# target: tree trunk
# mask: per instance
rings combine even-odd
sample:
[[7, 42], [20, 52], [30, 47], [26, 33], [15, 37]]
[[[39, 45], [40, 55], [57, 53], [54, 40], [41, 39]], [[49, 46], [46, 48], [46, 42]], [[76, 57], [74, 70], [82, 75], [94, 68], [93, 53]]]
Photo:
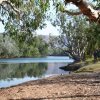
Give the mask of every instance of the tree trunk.
[[82, 13], [88, 17], [90, 21], [95, 22], [96, 22], [100, 23], [100, 10], [97, 10], [93, 9], [93, 7], [87, 2], [85, 1], [87, 0], [65, 0], [65, 4], [70, 3], [72, 3], [78, 7]]

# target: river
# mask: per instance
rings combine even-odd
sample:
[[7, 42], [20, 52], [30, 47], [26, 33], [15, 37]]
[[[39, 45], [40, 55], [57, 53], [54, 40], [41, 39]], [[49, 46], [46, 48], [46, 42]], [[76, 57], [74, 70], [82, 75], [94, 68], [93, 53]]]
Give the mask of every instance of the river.
[[21, 58], [5, 59], [0, 59], [0, 88], [13, 86], [16, 85], [29, 81], [33, 80], [37, 80], [43, 78], [55, 75], [66, 74], [70, 73], [67, 71], [65, 71], [58, 68], [64, 66], [65, 66], [69, 63], [73, 62], [73, 60], [68, 57], [64, 56], [47, 56], [49, 57], [41, 58]]

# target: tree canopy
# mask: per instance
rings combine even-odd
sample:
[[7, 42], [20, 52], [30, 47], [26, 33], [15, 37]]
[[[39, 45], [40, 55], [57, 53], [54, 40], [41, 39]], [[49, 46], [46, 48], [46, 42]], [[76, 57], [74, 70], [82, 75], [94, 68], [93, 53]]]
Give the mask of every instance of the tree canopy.
[[[95, 22], [99, 22], [100, 24], [100, 1], [98, 0], [93, 0], [93, 2], [96, 2], [96, 6], [92, 6], [91, 3], [88, 2], [88, 0], [62, 0], [64, 1], [60, 0], [50, 0], [49, 2], [49, 0], [0, 0], [0, 8], [1, 12], [0, 10], [2, 16], [6, 15], [8, 18], [9, 20], [9, 16], [14, 19], [15, 18], [15, 14], [17, 14], [17, 19], [18, 17], [21, 21], [23, 18], [23, 16], [27, 16], [25, 15], [30, 14], [30, 16], [34, 16], [34, 14], [37, 14], [34, 12], [38, 12], [38, 14], [41, 13], [41, 16], [39, 16], [40, 17], [36, 19], [39, 19], [35, 21], [37, 21], [37, 25], [35, 26], [36, 28], [41, 21], [41, 17], [42, 17], [43, 17], [43, 13], [47, 10], [50, 5], [50, 1], [51, 1], [53, 1], [53, 2], [57, 9], [60, 5], [60, 10], [63, 12], [65, 12], [71, 15], [77, 15], [81, 14], [86, 15], [89, 19], [90, 21]], [[79, 12], [72, 12], [67, 10], [67, 8], [65, 11], [64, 4], [67, 5], [70, 3], [72, 3], [72, 4], [77, 6], [79, 8]], [[3, 22], [4, 22], [1, 16], [0, 20]], [[61, 6], [62, 4], [62, 8]], [[35, 16], [36, 17], [38, 16]]]
[[[0, 0], [0, 20], [1, 20], [5, 27], [5, 32], [3, 33], [6, 37], [6, 35], [9, 37], [17, 44], [18, 50], [21, 53], [18, 55], [25, 57], [29, 56], [30, 57], [34, 56], [36, 57], [42, 55], [42, 56], [47, 54], [47, 50], [48, 46], [46, 42], [45, 42], [39, 37], [35, 35], [35, 30], [39, 28], [42, 28], [46, 25], [43, 23], [45, 19], [45, 14], [49, 6], [49, 0], [44, 1], [42, 0]], [[43, 50], [41, 50], [40, 46], [40, 42], [42, 47], [43, 45]], [[16, 57], [16, 52], [15, 55]]]
[[[65, 0], [65, 4], [72, 3], [78, 7], [80, 11], [79, 15], [80, 13], [81, 15], [81, 13], [85, 15], [90, 19], [88, 20], [95, 22], [99, 22], [100, 24], [100, 9], [96, 9], [96, 7], [94, 7], [87, 1], [89, 0]], [[97, 1], [97, 6], [99, 6], [100, 8], [100, 1], [98, 0], [93, 0], [94, 2]]]
[[[48, 46], [48, 44], [44, 42], [43, 41], [40, 37], [36, 37], [35, 34], [34, 35], [36, 29], [40, 28], [42, 29], [45, 25], [45, 23], [44, 23], [47, 18], [46, 14], [50, 7], [50, 3], [53, 2], [53, 5], [51, 6], [54, 6], [57, 12], [56, 23], [55, 25], [58, 25], [61, 29], [63, 33], [66, 33], [68, 39], [69, 36], [71, 39], [71, 46], [77, 44], [77, 40], [79, 40], [81, 42], [79, 39], [79, 35], [83, 35], [87, 38], [84, 38], [80, 37], [81, 38], [82, 38], [84, 42], [80, 47], [79, 50], [80, 48], [83, 53], [84, 49], [83, 51], [81, 48], [83, 48], [83, 44], [86, 42], [90, 42], [88, 46], [89, 47], [91, 48], [92, 46], [91, 52], [94, 53], [92, 52], [96, 49], [95, 48], [99, 48], [99, 44], [100, 42], [98, 37], [100, 36], [95, 32], [97, 32], [99, 33], [98, 29], [99, 25], [96, 25], [98, 24], [92, 26], [90, 23], [91, 22], [100, 24], [100, 9], [97, 8], [100, 8], [100, 1], [98, 0], [92, 0], [96, 5], [94, 6], [86, 0], [0, 0], [0, 21], [4, 24], [5, 28], [5, 34], [12, 38], [17, 45], [17, 46], [24, 56], [30, 55], [34, 53], [34, 57], [36, 55], [37, 57], [40, 53], [42, 54], [46, 54]], [[76, 15], [80, 15], [80, 13], [82, 17], [84, 15], [88, 18], [88, 22], [87, 20], [85, 20], [87, 25], [90, 25], [89, 29], [84, 28], [81, 24], [82, 21], [80, 20], [76, 20], [70, 23], [68, 23], [69, 21], [68, 17], [66, 17], [66, 15], [71, 16]], [[69, 10], [67, 9], [67, 5], [70, 4], [70, 3], [74, 5], [79, 9], [77, 10]], [[90, 34], [91, 38], [91, 39], [88, 39], [88, 35], [84, 32], [85, 29], [88, 30], [88, 34]], [[94, 26], [94, 30], [91, 30], [92, 36], [89, 32], [91, 27], [93, 28]], [[93, 48], [92, 42], [95, 44], [95, 47]], [[72, 30], [74, 26], [72, 25], [75, 25], [75, 28], [72, 32]], [[68, 32], [70, 31], [71, 36], [68, 35]], [[94, 40], [93, 41], [90, 41], [93, 37]], [[69, 28], [71, 30], [67, 31], [69, 30], [65, 30]], [[77, 39], [76, 38], [74, 35], [77, 35]], [[80, 28], [84, 30], [79, 30]], [[73, 40], [75, 44], [73, 44]], [[80, 23], [77, 22], [80, 21]], [[78, 31], [78, 33], [75, 32]], [[44, 50], [41, 50], [43, 49], [44, 47]], [[87, 39], [86, 41], [84, 40]], [[48, 17], [50, 17], [49, 15]], [[41, 47], [40, 45], [41, 43]], [[62, 16], [63, 15], [65, 16]], [[83, 24], [84, 26], [84, 23]], [[85, 34], [82, 34], [83, 33]], [[42, 49], [41, 48], [42, 46]], [[44, 51], [46, 52], [43, 52]], [[24, 55], [25, 54], [27, 55]]]

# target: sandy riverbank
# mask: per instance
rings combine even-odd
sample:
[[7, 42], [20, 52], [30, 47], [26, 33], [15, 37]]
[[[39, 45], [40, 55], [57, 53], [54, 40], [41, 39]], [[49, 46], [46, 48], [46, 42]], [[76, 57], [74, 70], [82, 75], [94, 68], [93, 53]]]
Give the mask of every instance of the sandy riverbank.
[[100, 100], [100, 73], [95, 73], [87, 74], [83, 73], [85, 74], [79, 74], [63, 75], [47, 78], [35, 81], [32, 81], [21, 84], [17, 86], [3, 89], [0, 89], [0, 100]]

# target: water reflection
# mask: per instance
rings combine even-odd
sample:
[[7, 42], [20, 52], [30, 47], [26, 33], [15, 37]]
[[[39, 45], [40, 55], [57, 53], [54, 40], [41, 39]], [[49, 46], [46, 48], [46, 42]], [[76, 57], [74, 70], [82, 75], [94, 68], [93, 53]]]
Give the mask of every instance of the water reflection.
[[[27, 64], [25, 60], [24, 58], [23, 61], [21, 62], [21, 59], [18, 59], [15, 61], [16, 59], [13, 60], [14, 59], [7, 59], [9, 60], [5, 59], [7, 60], [4, 59], [0, 60], [0, 61], [4, 63], [0, 64], [0, 88], [3, 87], [7, 87], [15, 85], [28, 81], [32, 80], [36, 80], [42, 78], [54, 75], [56, 74], [56, 75], [61, 74], [65, 74], [69, 73], [63, 70], [59, 69], [59, 67], [64, 66], [66, 66], [68, 64], [67, 61], [69, 62], [69, 60], [72, 61], [69, 59], [65, 57], [61, 58], [63, 57], [48, 57], [50, 58], [41, 59], [40, 57], [40, 62], [42, 63], [37, 63], [39, 62], [39, 58], [34, 60], [33, 57], [32, 59], [28, 59], [27, 63], [28, 62]], [[25, 63], [22, 63], [24, 61], [25, 61]], [[46, 62], [46, 63], [43, 62], [47, 61]], [[11, 63], [11, 62], [15, 62], [13, 63]], [[20, 60], [20, 62], [18, 61]], [[33, 61], [31, 62], [29, 61]], [[7, 63], [8, 61], [9, 63]], [[18, 63], [14, 63], [16, 62]], [[34, 61], [34, 64], [33, 62]]]
[[14, 78], [23, 78], [27, 76], [30, 77], [41, 77], [44, 72], [45, 74], [45, 72], [47, 69], [47, 63], [35, 63], [31, 64], [33, 63], [29, 64], [30, 63], [26, 64], [1, 64], [0, 67], [0, 80], [12, 80]]

